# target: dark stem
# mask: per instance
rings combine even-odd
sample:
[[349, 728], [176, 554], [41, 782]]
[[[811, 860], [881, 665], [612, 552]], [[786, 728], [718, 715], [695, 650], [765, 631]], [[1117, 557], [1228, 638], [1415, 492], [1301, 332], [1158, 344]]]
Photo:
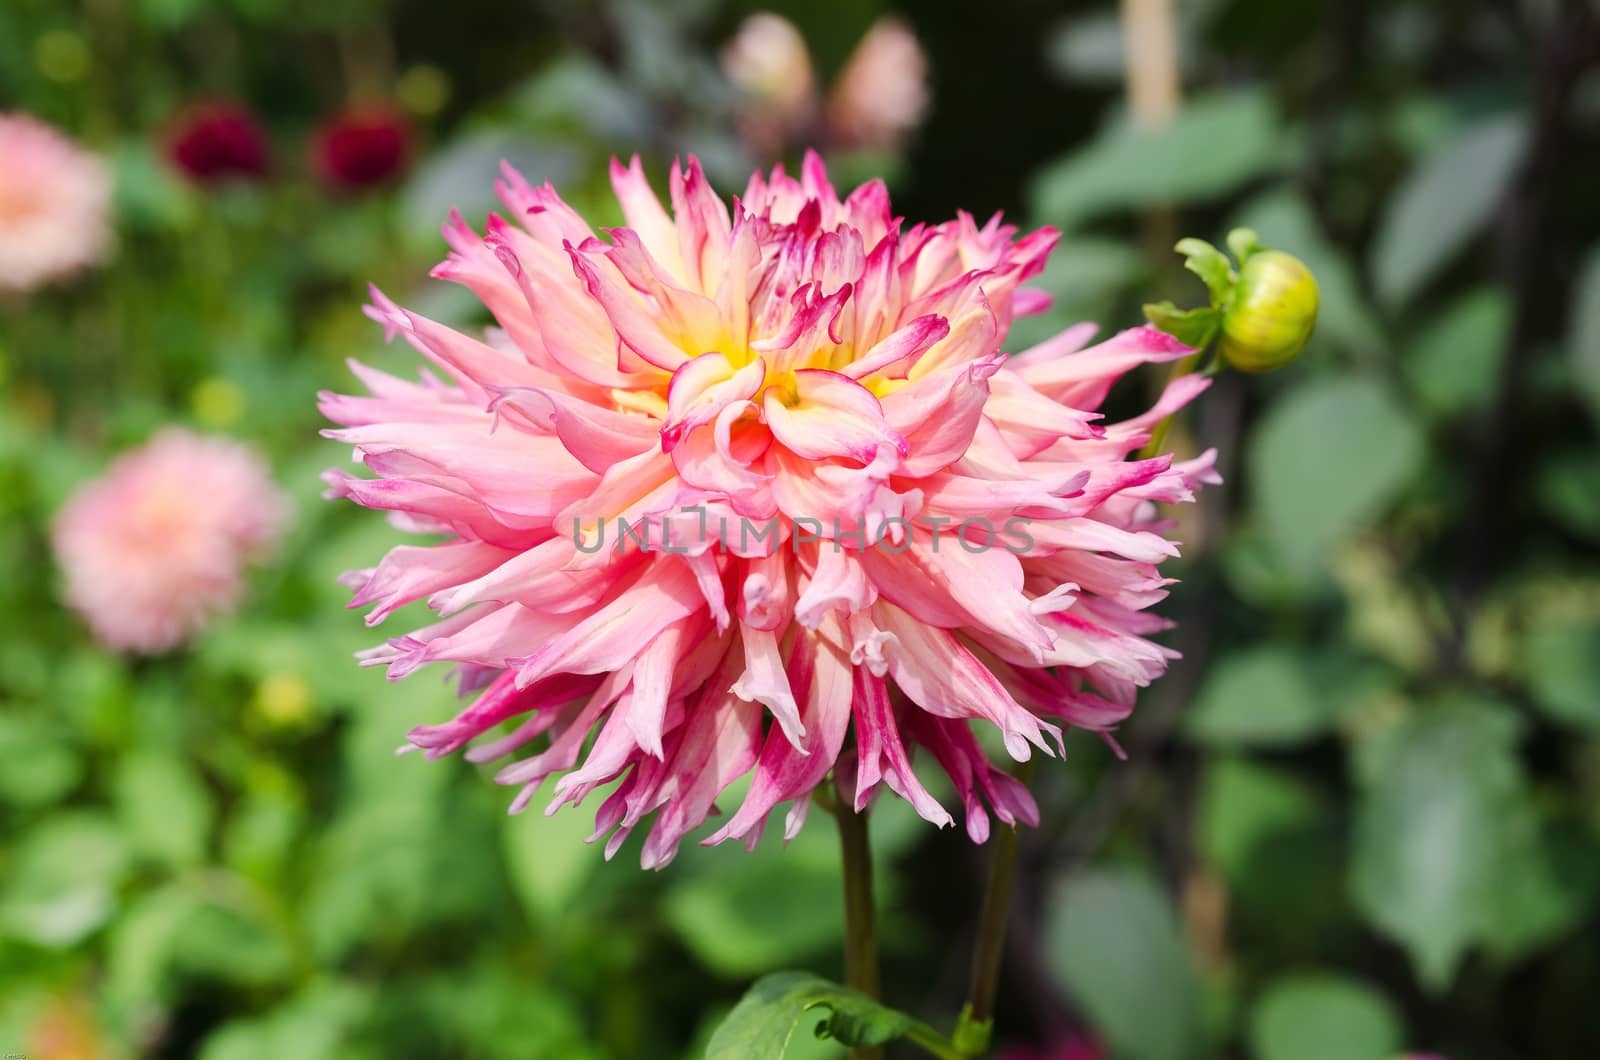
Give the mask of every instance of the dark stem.
[[[854, 812], [847, 800], [840, 799], [835, 809], [840, 839], [843, 865], [846, 940], [845, 977], [847, 985], [874, 999], [879, 998], [880, 990], [872, 869], [866, 814]], [[881, 1060], [884, 1051], [876, 1046], [852, 1049], [850, 1056], [856, 1060]]]
[[1571, 134], [1571, 103], [1584, 74], [1600, 60], [1600, 20], [1582, 5], [1564, 5], [1543, 39], [1531, 115], [1531, 133], [1522, 164], [1503, 205], [1500, 221], [1501, 274], [1514, 302], [1513, 323], [1500, 364], [1495, 403], [1489, 411], [1476, 458], [1475, 491], [1465, 520], [1452, 608], [1453, 634], [1451, 669], [1463, 668], [1468, 619], [1497, 572], [1518, 506], [1506, 503], [1506, 485], [1529, 478], [1522, 462], [1528, 447], [1518, 444], [1524, 395], [1540, 326], [1540, 297], [1550, 257], [1546, 243], [1552, 227], [1550, 186]]
[[[1000, 828], [993, 837], [990, 870], [981, 905], [966, 1003], [954, 1038], [957, 1046], [966, 1056], [981, 1057], [987, 1052], [1007, 930], [1008, 912], [1014, 888], [1019, 842], [1018, 828]], [[1016, 778], [1026, 785], [1031, 777], [1032, 760], [1017, 764]]]

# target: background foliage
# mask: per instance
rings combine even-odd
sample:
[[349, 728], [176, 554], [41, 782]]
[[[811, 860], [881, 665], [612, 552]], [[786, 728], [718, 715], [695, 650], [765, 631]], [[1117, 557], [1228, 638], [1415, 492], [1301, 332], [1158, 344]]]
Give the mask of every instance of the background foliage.
[[[348, 660], [371, 640], [333, 579], [391, 540], [383, 521], [318, 500], [318, 472], [344, 454], [316, 437], [315, 389], [345, 385], [347, 355], [407, 366], [357, 312], [369, 279], [434, 316], [471, 323], [471, 306], [424, 277], [448, 205], [480, 217], [499, 157], [552, 180], [598, 224], [616, 221], [603, 174], [610, 153], [697, 151], [726, 191], [749, 169], [714, 55], [752, 5], [704, 0], [428, 4], [422, 0], [10, 0], [0, 7], [0, 107], [30, 110], [71, 130], [115, 160], [120, 250], [111, 266], [67, 289], [0, 305], [0, 1010], [0, 1047], [47, 1058], [693, 1057], [753, 976], [785, 963], [835, 975], [841, 945], [836, 851], [823, 821], [783, 850], [690, 849], [662, 874], [599, 864], [582, 815], [504, 817], [507, 795], [463, 763], [392, 757], [406, 727], [450, 712], [449, 691], [427, 674], [393, 685]], [[1200, 301], [1169, 243], [1246, 222], [1314, 267], [1325, 299], [1319, 335], [1300, 363], [1270, 378], [1227, 377], [1173, 437], [1184, 450], [1219, 445], [1229, 483], [1185, 513], [1183, 581], [1168, 604], [1185, 657], [1124, 730], [1125, 764], [1083, 734], [1036, 774], [1047, 825], [1024, 839], [1023, 883], [1002, 994], [1001, 1040], [1046, 1045], [1090, 1034], [1117, 1057], [1373, 1060], [1410, 1048], [1467, 1060], [1593, 1057], [1600, 1042], [1600, 551], [1600, 88], [1593, 21], [1580, 4], [1201, 0], [1179, 3], [1186, 104], [1173, 124], [1155, 132], [1123, 120], [1120, 23], [1103, 5], [944, 1], [901, 5], [930, 56], [934, 108], [905, 156], [838, 159], [856, 175], [888, 169], [898, 209], [913, 219], [998, 210], [1067, 232], [1043, 282], [1059, 299], [1048, 319], [1019, 328], [1014, 348], [1078, 318], [1130, 324], [1143, 300]], [[45, 528], [66, 494], [116, 452], [172, 419], [259, 442], [297, 504], [294, 533], [242, 612], [183, 654], [140, 664], [105, 655], [59, 605]], [[886, 804], [874, 817], [891, 1002], [940, 1023], [958, 1003], [985, 853]], [[409, 107], [423, 140], [418, 164], [392, 192], [342, 199], [318, 188], [298, 158], [310, 126], [347, 96], [377, 90]], [[240, 97], [263, 116], [276, 145], [268, 182], [202, 192], [172, 175], [158, 153], [162, 125], [181, 103], [216, 93]], [[774, 2], [804, 30], [821, 71], [835, 71], [882, 3]], [[833, 1055], [800, 1034], [793, 1054]]]

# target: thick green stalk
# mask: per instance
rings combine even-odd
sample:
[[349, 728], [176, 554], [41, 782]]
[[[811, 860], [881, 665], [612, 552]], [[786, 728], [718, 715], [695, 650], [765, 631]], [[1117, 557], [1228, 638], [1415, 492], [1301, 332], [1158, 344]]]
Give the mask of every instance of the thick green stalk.
[[[840, 837], [843, 866], [846, 938], [845, 977], [847, 985], [874, 999], [880, 998], [880, 987], [872, 871], [866, 814], [857, 814], [847, 801], [840, 800], [834, 809]], [[877, 1047], [863, 1047], [851, 1050], [853, 1060], [881, 1060], [884, 1051]]]

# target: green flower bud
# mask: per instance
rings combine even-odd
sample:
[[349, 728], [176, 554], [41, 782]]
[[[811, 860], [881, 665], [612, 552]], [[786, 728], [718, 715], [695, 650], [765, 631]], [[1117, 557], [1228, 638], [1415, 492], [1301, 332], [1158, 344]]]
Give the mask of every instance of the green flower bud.
[[1262, 249], [1247, 253], [1239, 268], [1239, 279], [1222, 317], [1219, 351], [1229, 365], [1244, 372], [1263, 372], [1280, 368], [1294, 359], [1303, 349], [1315, 325], [1319, 304], [1319, 291], [1312, 273], [1300, 259], [1281, 251]]

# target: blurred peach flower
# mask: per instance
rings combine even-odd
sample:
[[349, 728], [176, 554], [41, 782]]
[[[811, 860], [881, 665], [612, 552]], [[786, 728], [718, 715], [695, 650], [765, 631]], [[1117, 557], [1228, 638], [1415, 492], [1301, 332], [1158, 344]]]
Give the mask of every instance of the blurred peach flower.
[[723, 71], [740, 96], [742, 105], [738, 116], [740, 132], [751, 145], [764, 153], [779, 153], [785, 144], [803, 134], [815, 119], [817, 107], [815, 79], [807, 47], [801, 33], [789, 20], [769, 12], [758, 12], [746, 17], [735, 37], [725, 46], [721, 57]]
[[113, 183], [106, 164], [51, 126], [27, 114], [0, 112], [0, 251], [0, 292], [29, 290], [66, 277], [102, 260], [110, 249], [113, 234], [108, 217]]
[[769, 11], [751, 14], [722, 52], [722, 70], [739, 95], [738, 129], [749, 147], [763, 157], [775, 157], [797, 144], [815, 139], [828, 148], [897, 150], [922, 119], [929, 103], [926, 59], [911, 29], [899, 18], [885, 17], [874, 23], [852, 53], [823, 104], [819, 102], [812, 62], [801, 31], [790, 21]]
[[244, 444], [171, 428], [159, 432], [146, 446], [118, 458], [102, 476], [78, 489], [58, 515], [53, 530], [54, 549], [66, 576], [65, 601], [83, 617], [98, 640], [110, 649], [150, 655], [170, 650], [192, 637], [215, 617], [233, 608], [243, 591], [243, 567], [273, 545], [285, 521], [287, 504], [272, 482], [265, 461]]
[[891, 150], [898, 148], [923, 118], [929, 102], [926, 59], [911, 29], [899, 18], [885, 17], [876, 22], [857, 46], [830, 93], [825, 116], [834, 142], [845, 147]]

